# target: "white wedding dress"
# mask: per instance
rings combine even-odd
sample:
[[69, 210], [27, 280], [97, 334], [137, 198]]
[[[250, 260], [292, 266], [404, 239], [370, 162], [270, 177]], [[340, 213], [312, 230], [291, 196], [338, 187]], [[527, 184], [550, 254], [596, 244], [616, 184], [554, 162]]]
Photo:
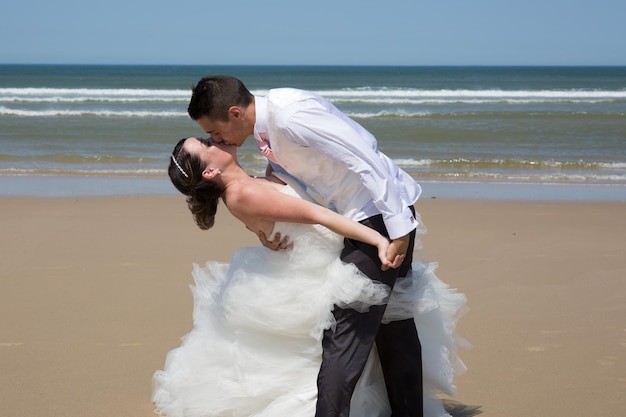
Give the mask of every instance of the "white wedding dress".
[[[159, 414], [169, 417], [313, 417], [315, 413], [317, 376], [321, 361], [321, 341], [324, 329], [333, 327], [332, 305], [364, 310], [370, 304], [382, 304], [388, 293], [388, 287], [363, 277], [354, 266], [342, 263], [339, 258], [344, 239], [319, 225], [275, 223], [274, 231], [290, 237], [294, 247], [277, 253], [262, 246], [242, 248], [235, 252], [229, 264], [209, 262], [203, 267], [194, 264], [192, 293], [194, 297], [193, 330], [183, 337], [181, 346], [167, 353], [164, 369], [154, 373], [152, 399]], [[455, 395], [454, 378], [466, 369], [456, 354], [460, 340], [454, 333], [456, 322], [465, 305], [465, 297], [440, 281], [433, 272], [437, 265], [414, 262], [412, 275], [398, 281], [390, 298], [384, 321], [414, 317], [422, 344], [425, 411], [427, 417], [448, 416], [436, 394]], [[391, 414], [379, 363], [374, 348], [352, 399], [351, 417], [387, 417]], [[286, 186], [283, 192], [298, 196], [297, 187]]]

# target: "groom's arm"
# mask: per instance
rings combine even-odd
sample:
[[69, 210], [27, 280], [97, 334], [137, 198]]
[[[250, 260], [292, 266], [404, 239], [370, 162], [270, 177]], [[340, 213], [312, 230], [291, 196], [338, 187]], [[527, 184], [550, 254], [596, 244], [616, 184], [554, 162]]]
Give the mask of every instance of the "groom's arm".
[[389, 234], [392, 239], [398, 238], [408, 234], [416, 228], [417, 222], [410, 210], [400, 195], [403, 191], [392, 185], [399, 169], [386, 155], [383, 159], [377, 151], [377, 142], [375, 137], [364, 129], [357, 132], [354, 126], [340, 116], [328, 112], [318, 107], [313, 107], [302, 111], [292, 113], [287, 122], [283, 126], [279, 126], [284, 137], [296, 144], [312, 148], [332, 159], [341, 162], [346, 168], [359, 176], [363, 186], [370, 195], [374, 204], [382, 215]]

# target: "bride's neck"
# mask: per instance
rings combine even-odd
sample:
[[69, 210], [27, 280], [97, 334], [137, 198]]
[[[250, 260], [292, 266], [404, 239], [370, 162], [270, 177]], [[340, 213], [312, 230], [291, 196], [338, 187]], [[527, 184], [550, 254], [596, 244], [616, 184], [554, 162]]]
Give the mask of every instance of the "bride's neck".
[[236, 165], [230, 169], [222, 172], [222, 180], [224, 181], [226, 189], [234, 185], [240, 184], [249, 181], [252, 177], [245, 172], [240, 166]]

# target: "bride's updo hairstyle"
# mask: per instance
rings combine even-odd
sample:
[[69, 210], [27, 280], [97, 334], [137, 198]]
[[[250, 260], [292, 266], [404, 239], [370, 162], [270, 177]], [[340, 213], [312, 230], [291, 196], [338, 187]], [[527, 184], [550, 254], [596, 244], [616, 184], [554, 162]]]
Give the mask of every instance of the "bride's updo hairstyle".
[[226, 189], [220, 179], [212, 180], [207, 180], [202, 177], [202, 173], [205, 168], [204, 164], [198, 156], [188, 153], [182, 146], [188, 138], [183, 138], [176, 144], [171, 157], [168, 172], [169, 177], [175, 188], [187, 197], [186, 201], [196, 223], [201, 230], [208, 230], [213, 226], [219, 200]]

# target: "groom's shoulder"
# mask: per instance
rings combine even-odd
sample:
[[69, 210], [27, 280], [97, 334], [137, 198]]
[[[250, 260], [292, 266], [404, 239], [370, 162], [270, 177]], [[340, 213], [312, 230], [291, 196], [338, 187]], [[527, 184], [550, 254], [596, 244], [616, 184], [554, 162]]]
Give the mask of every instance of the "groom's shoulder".
[[300, 110], [315, 108], [324, 107], [325, 99], [317, 94], [311, 91], [293, 88], [277, 88], [269, 91], [267, 97], [269, 106], [274, 114], [283, 114], [283, 117], [289, 117], [283, 113], [291, 114]]
[[311, 97], [315, 95], [314, 93], [309, 91], [295, 88], [286, 87], [282, 87], [269, 90], [268, 99], [273, 100], [299, 100], [303, 98]]

